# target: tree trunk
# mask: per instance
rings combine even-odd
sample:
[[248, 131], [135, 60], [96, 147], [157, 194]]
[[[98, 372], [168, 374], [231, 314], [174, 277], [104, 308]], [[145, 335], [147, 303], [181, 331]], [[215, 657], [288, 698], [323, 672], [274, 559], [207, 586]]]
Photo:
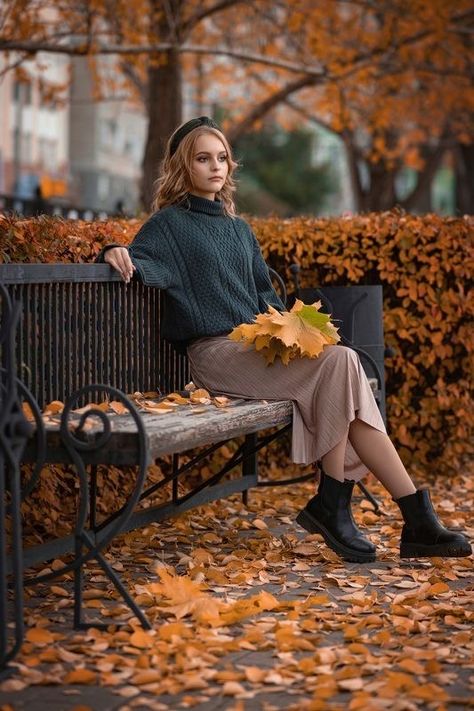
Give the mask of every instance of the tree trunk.
[[154, 183], [159, 175], [160, 165], [164, 155], [166, 143], [170, 135], [182, 121], [182, 71], [179, 53], [173, 49], [166, 53], [166, 62], [158, 67], [152, 63], [148, 70], [148, 85], [149, 89], [148, 106], [148, 114], [149, 120], [147, 137], [143, 161], [142, 163], [143, 171], [141, 196], [143, 208], [148, 212], [150, 210], [154, 195]]
[[432, 203], [432, 186], [434, 178], [438, 170], [447, 146], [447, 132], [445, 131], [440, 138], [438, 145], [434, 147], [426, 145], [421, 147], [421, 153], [424, 160], [424, 166], [422, 170], [417, 173], [417, 184], [410, 194], [400, 203], [405, 210], [409, 212], [415, 212], [419, 214], [432, 212], [433, 208]]
[[396, 205], [395, 182], [395, 172], [386, 168], [383, 161], [375, 164], [370, 163], [366, 164], [369, 172], [369, 184], [368, 189], [363, 192], [361, 209], [366, 212], [391, 210]]
[[[354, 208], [356, 212], [386, 211], [393, 208], [397, 203], [395, 189], [395, 170], [389, 170], [383, 161], [373, 164], [365, 160], [360, 150], [356, 147], [354, 135], [346, 129], [341, 134], [346, 150], [346, 155], [354, 202]], [[368, 176], [367, 180], [363, 180], [359, 169], [361, 164]]]
[[[416, 214], [424, 214], [433, 212], [432, 191], [432, 181], [434, 176], [432, 176], [431, 181], [423, 183], [414, 197], [408, 196], [407, 200], [403, 202], [403, 206], [408, 212], [412, 212]], [[422, 180], [420, 174], [418, 174], [418, 181]]]
[[363, 198], [363, 190], [358, 165], [360, 158], [359, 154], [354, 144], [353, 134], [348, 129], [344, 129], [340, 135], [344, 143], [346, 151], [346, 157], [353, 199], [354, 209], [356, 213], [360, 212], [362, 210]]
[[455, 206], [457, 215], [473, 214], [474, 210], [474, 144], [467, 145], [458, 143], [454, 150], [455, 166]]

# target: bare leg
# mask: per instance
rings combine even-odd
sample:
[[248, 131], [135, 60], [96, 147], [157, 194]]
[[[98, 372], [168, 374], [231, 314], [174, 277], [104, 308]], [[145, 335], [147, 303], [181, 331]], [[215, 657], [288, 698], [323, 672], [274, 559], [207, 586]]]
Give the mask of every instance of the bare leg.
[[349, 431], [348, 429], [345, 436], [332, 450], [325, 454], [322, 460], [323, 469], [327, 475], [342, 482], [344, 481], [344, 461]]
[[351, 422], [349, 429], [349, 441], [360, 458], [367, 467], [395, 499], [415, 493], [416, 489], [397, 452], [389, 437], [357, 418]]

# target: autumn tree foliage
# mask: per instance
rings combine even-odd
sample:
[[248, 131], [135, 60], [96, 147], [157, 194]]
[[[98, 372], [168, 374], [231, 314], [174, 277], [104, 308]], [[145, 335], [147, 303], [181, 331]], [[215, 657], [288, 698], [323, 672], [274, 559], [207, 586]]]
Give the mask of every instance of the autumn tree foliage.
[[[192, 88], [198, 109], [217, 104], [226, 108], [224, 126], [234, 140], [274, 112], [285, 126], [311, 119], [340, 135], [346, 146], [352, 182], [359, 210], [386, 209], [403, 200], [408, 209], [417, 203], [447, 147], [454, 146], [461, 163], [459, 173], [465, 175], [471, 171], [469, 123], [473, 115], [472, 68], [467, 47], [474, 15], [470, 0], [417, 0], [385, 0], [375, 3], [358, 0], [277, 0], [257, 0], [251, 3], [236, 0], [119, 0], [113, 3], [103, 0], [91, 2], [13, 0], [0, 10], [0, 47], [10, 68], [42, 51], [92, 57], [111, 54], [117, 61], [117, 81], [144, 104], [150, 121], [143, 163], [143, 200], [148, 207], [166, 138], [182, 119], [183, 81]], [[418, 181], [412, 193], [400, 199], [395, 190], [397, 174], [405, 165], [418, 171]], [[471, 194], [463, 188], [464, 202]]]
[[[472, 58], [467, 49], [467, 39], [472, 32], [473, 12], [468, 3], [451, 4], [443, 0], [432, 2], [380, 2], [316, 3], [296, 0], [285, 4], [286, 14], [274, 32], [278, 43], [297, 40], [298, 53], [291, 56], [304, 64], [310, 57], [314, 67], [307, 67], [305, 85], [282, 96], [279, 83], [274, 92], [271, 80], [277, 81], [276, 69], [273, 74], [254, 72], [255, 108], [251, 119], [261, 119], [272, 99], [294, 110], [285, 119], [293, 124], [304, 119], [313, 121], [340, 136], [345, 145], [350, 175], [357, 209], [363, 211], [388, 209], [397, 203], [409, 210], [420, 206], [446, 148], [454, 148], [467, 180], [470, 171], [468, 146], [472, 146], [472, 120], [474, 113], [474, 93], [472, 89]], [[403, 168], [416, 170], [418, 178], [413, 189], [403, 195], [397, 194], [396, 183]], [[235, 136], [249, 124], [245, 116], [230, 133]], [[464, 212], [473, 210], [467, 194], [462, 202]], [[265, 105], [261, 99], [263, 91], [269, 92]], [[239, 105], [234, 110], [239, 117]], [[226, 101], [231, 101], [231, 90]]]

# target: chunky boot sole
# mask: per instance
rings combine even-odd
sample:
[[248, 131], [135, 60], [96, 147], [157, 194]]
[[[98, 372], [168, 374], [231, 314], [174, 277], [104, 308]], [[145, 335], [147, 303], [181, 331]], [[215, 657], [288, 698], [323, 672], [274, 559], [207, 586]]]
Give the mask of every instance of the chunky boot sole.
[[464, 543], [447, 543], [430, 545], [417, 543], [402, 543], [400, 546], [400, 558], [406, 558], [437, 557], [466, 557], [472, 554], [472, 550], [471, 545], [467, 541]]
[[327, 545], [345, 560], [351, 562], [372, 562], [376, 560], [376, 553], [364, 553], [346, 546], [333, 537], [331, 533], [305, 509], [302, 509], [296, 517], [296, 522], [306, 530], [311, 533], [318, 533], [322, 535]]

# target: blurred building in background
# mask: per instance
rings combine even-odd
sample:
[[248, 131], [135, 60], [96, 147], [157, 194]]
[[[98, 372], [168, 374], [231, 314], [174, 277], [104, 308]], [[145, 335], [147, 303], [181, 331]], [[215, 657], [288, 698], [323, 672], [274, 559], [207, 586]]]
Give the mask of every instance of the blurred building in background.
[[[81, 203], [93, 209], [133, 214], [139, 208], [139, 188], [141, 173], [141, 164], [146, 134], [146, 118], [141, 107], [114, 95], [99, 101], [94, 97], [93, 79], [87, 59], [76, 57], [71, 60], [70, 127], [69, 149], [72, 191]], [[100, 62], [104, 68], [113, 69], [113, 65], [104, 57]]]
[[[3, 75], [0, 81], [0, 191], [26, 198], [34, 198], [40, 190], [44, 198], [63, 197], [67, 194], [69, 173], [69, 124], [70, 110], [67, 98], [69, 78], [69, 58], [62, 55], [40, 54], [35, 62], [25, 62], [20, 69], [10, 71]], [[0, 55], [0, 71], [4, 60]]]
[[98, 211], [134, 213], [139, 207], [139, 187], [143, 150], [146, 133], [146, 119], [140, 107], [120, 99], [97, 100], [94, 94], [93, 81], [87, 59], [51, 54], [42, 54], [33, 62], [24, 63], [20, 70], [11, 70], [0, 78], [0, 193], [31, 201], [39, 197], [52, 203], [83, 207]]

